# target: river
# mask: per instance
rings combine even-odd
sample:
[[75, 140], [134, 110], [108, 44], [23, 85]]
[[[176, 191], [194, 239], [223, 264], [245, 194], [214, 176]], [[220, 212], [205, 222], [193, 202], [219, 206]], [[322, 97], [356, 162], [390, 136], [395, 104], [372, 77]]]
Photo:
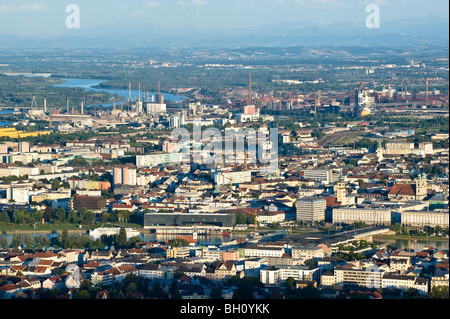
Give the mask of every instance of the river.
[[[213, 235], [198, 235], [197, 242], [198, 245], [220, 245], [220, 244], [232, 241], [238, 238], [244, 238], [248, 236], [245, 234], [232, 234], [231, 236]], [[141, 233], [140, 236], [144, 242], [163, 242], [166, 240], [171, 240], [182, 235], [158, 235], [150, 233]], [[46, 234], [38, 233], [20, 233], [21, 235], [26, 236], [30, 235], [31, 237], [45, 235], [48, 239], [54, 238], [60, 235], [57, 233]], [[6, 236], [9, 245], [10, 244], [14, 234], [8, 233]], [[69, 236], [77, 236], [72, 234]]]
[[[101, 83], [106, 82], [106, 80], [96, 79], [77, 79], [65, 78], [61, 80], [66, 81], [60, 84], [54, 85], [55, 87], [74, 88], [82, 88], [87, 91], [106, 92], [112, 95], [116, 94], [127, 99], [127, 101], [130, 95], [129, 90], [113, 89], [109, 89], [95, 88]], [[185, 99], [187, 97], [170, 94], [164, 94], [164, 99], [173, 102], [179, 102]], [[131, 89], [131, 98], [136, 101], [139, 97], [139, 90]], [[146, 100], [147, 92], [142, 89], [140, 93], [143, 100]], [[152, 98], [157, 93], [149, 92], [149, 102]], [[108, 103], [104, 104], [101, 104], [105, 107], [109, 107], [113, 105], [113, 103]], [[139, 85], [136, 83], [135, 87]]]
[[[214, 235], [198, 235], [197, 242], [198, 245], [219, 245], [240, 238], [244, 238], [248, 237], [248, 234], [242, 233], [235, 233], [230, 236]], [[432, 247], [442, 250], [449, 250], [449, 240], [436, 240], [430, 239], [428, 240], [415, 241], [411, 240], [411, 248], [415, 251], [421, 251], [425, 246]], [[144, 232], [140, 236], [144, 242], [162, 242], [173, 239], [179, 235], [157, 235], [153, 233]], [[374, 242], [381, 244], [387, 244], [399, 248], [407, 249], [409, 244], [408, 239], [375, 239]], [[57, 232], [50, 234], [44, 234], [50, 239], [58, 236]], [[10, 244], [13, 235], [9, 233], [5, 236]], [[42, 234], [36, 233], [23, 233], [23, 235], [39, 236]]]
[[[128, 100], [130, 94], [128, 90], [112, 89], [102, 89], [96, 88], [99, 84], [107, 81], [108, 80], [94, 79], [83, 79], [63, 78], [64, 83], [54, 85], [55, 87], [68, 88], [82, 88], [87, 91], [106, 92], [112, 95], [116, 94]], [[183, 101], [187, 97], [164, 93], [164, 99], [168, 101], [174, 102], [178, 102]], [[49, 77], [51, 74], [15, 74], [18, 75], [22, 75], [30, 77]], [[133, 100], [137, 100], [139, 96], [139, 90], [133, 89], [131, 91], [131, 97]], [[10, 109], [0, 110], [0, 116], [3, 114], [8, 115], [13, 114], [14, 110], [13, 108]], [[7, 121], [0, 121], [0, 127], [4, 126], [11, 125], [11, 122]], [[141, 90], [141, 95], [142, 99], [146, 100], [147, 96], [147, 91]], [[101, 104], [105, 107], [109, 107], [113, 106], [113, 102]], [[157, 93], [152, 92], [148, 92], [150, 102], [153, 96]], [[13, 73], [8, 76], [15, 76]], [[87, 107], [91, 107], [93, 105], [87, 105]], [[137, 87], [138, 83], [133, 86]]]
[[[440, 250], [449, 250], [449, 240], [435, 240], [431, 239], [425, 240], [419, 240], [415, 241], [411, 238], [411, 249], [415, 251], [420, 251], [426, 246], [436, 248]], [[408, 249], [409, 245], [409, 239], [374, 239], [374, 243], [386, 244], [395, 247], [399, 248]]]

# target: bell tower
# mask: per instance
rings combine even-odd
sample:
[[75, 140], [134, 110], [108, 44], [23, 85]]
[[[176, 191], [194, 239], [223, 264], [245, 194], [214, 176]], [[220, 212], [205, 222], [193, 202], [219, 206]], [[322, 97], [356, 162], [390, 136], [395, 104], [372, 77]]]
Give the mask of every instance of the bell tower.
[[341, 171], [340, 175], [339, 180], [336, 186], [337, 202], [342, 203], [340, 204], [345, 205], [346, 193], [346, 185]]
[[426, 176], [423, 172], [422, 174], [419, 174], [415, 181], [416, 188], [416, 192], [415, 197], [416, 195], [416, 200], [423, 200], [427, 195], [427, 181]]

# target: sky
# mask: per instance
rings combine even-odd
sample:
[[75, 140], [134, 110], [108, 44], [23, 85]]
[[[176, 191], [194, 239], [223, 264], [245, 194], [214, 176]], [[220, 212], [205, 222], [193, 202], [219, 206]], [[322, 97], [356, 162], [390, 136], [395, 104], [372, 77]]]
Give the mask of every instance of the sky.
[[419, 18], [424, 15], [435, 15], [448, 18], [449, 0], [126, 0], [0, 0], [0, 34], [6, 34], [18, 36], [27, 36], [37, 34], [57, 35], [67, 30], [66, 20], [70, 13], [66, 13], [66, 7], [71, 4], [78, 5], [80, 12], [80, 28], [107, 24], [112, 21], [122, 20], [131, 21], [143, 21], [166, 27], [183, 27], [194, 26], [205, 29], [211, 29], [250, 28], [278, 22], [286, 22], [299, 23], [311, 22], [321, 25], [326, 25], [336, 22], [347, 21], [364, 22], [369, 14], [365, 12], [368, 4], [377, 4], [380, 9], [380, 17], [382, 21], [387, 21], [405, 18]]

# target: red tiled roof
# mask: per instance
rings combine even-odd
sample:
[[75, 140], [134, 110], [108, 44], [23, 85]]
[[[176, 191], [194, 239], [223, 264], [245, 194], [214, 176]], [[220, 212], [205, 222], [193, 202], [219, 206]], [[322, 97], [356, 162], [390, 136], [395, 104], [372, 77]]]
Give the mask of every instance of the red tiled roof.
[[409, 195], [414, 196], [415, 194], [415, 185], [409, 184], [397, 184], [393, 186], [389, 193], [391, 195]]
[[13, 284], [6, 284], [2, 286], [1, 285], [0, 290], [7, 291], [12, 291], [17, 289], [17, 287]]
[[327, 207], [340, 206], [340, 204], [335, 197], [325, 197], [326, 203], [326, 205]]
[[35, 258], [51, 258], [56, 257], [58, 256], [54, 253], [50, 251], [48, 252], [36, 252], [34, 255]]
[[48, 267], [40, 266], [36, 266], [34, 272], [35, 273], [45, 273], [47, 271]]
[[53, 262], [53, 260], [40, 260], [38, 264], [40, 266], [51, 266]]

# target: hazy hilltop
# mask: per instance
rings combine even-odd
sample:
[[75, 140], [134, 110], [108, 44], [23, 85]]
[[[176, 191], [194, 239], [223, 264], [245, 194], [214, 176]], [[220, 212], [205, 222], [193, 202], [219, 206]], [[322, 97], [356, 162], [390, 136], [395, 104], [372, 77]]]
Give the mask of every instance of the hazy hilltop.
[[397, 47], [415, 45], [449, 45], [449, 19], [436, 16], [426, 16], [422, 17], [387, 21], [382, 21], [379, 29], [367, 29], [364, 20], [360, 23], [350, 22], [339, 22], [324, 26], [317, 25], [312, 22], [276, 22], [253, 28], [206, 29], [190, 26], [184, 28], [162, 27], [149, 23], [125, 20], [115, 20], [103, 25], [73, 29], [69, 29], [57, 36], [35, 35], [31, 37], [23, 37], [0, 34], [1, 48], [97, 48], [150, 47], [169, 47], [173, 46], [186, 48], [203, 47], [227, 48], [248, 47], [275, 47], [308, 46], [391, 46]]

